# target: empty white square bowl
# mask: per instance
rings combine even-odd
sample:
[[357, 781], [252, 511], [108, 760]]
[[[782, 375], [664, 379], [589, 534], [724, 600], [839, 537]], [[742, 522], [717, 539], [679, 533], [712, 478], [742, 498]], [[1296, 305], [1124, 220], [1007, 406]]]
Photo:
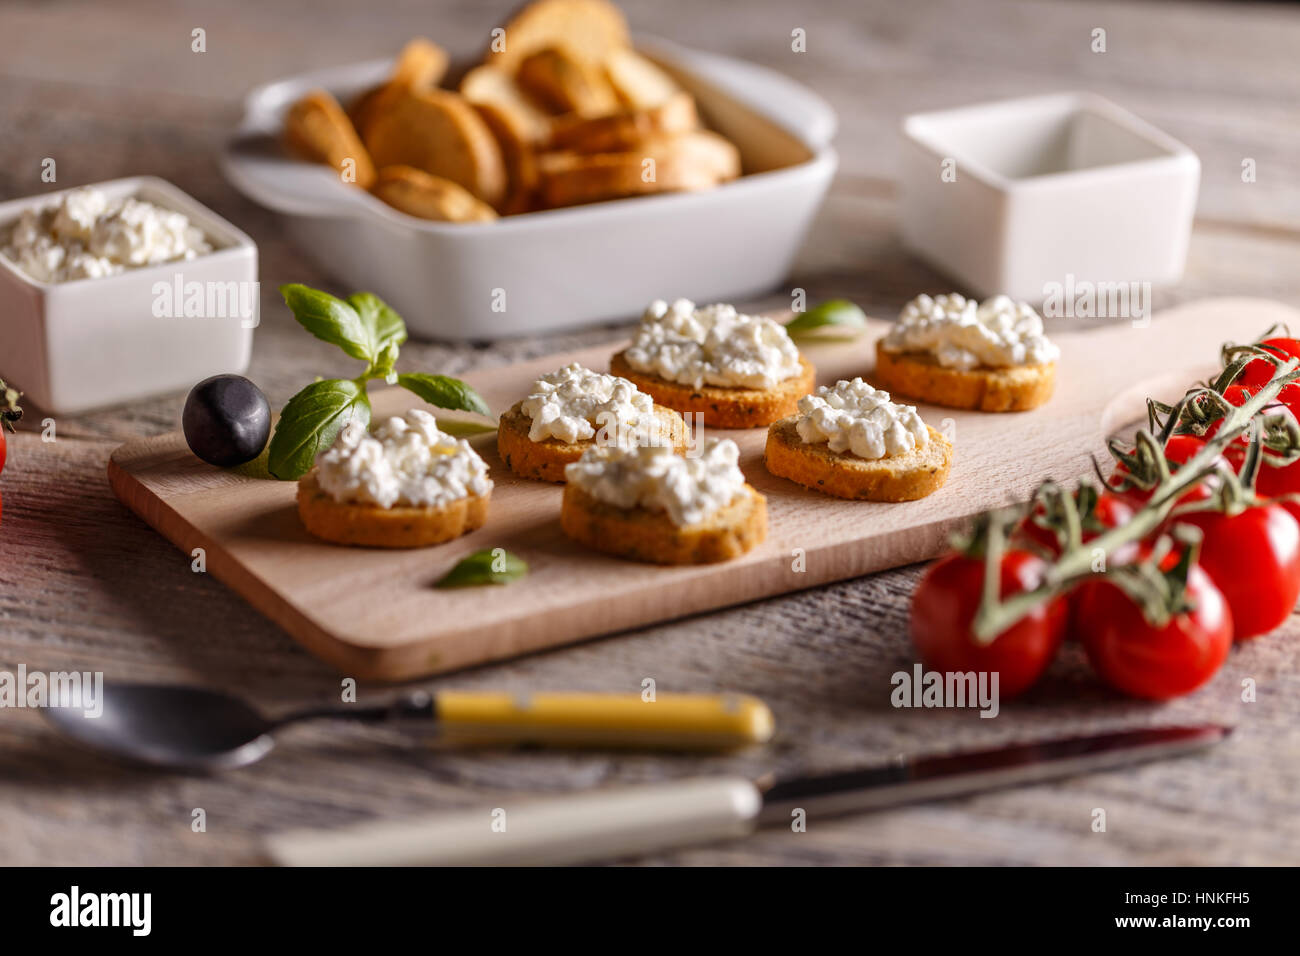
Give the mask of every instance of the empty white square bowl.
[[[211, 374], [244, 372], [250, 359], [253, 330], [258, 318], [257, 247], [247, 235], [167, 181], [147, 175], [92, 184], [111, 200], [131, 196], [186, 215], [206, 236], [214, 251], [196, 258], [131, 269], [113, 275], [55, 283], [38, 282], [0, 254], [0, 378], [20, 389], [41, 411], [72, 414], [188, 387]], [[56, 204], [68, 189], [0, 203], [0, 248], [8, 244], [9, 231], [25, 209]], [[252, 303], [251, 316], [229, 299], [231, 292]], [[192, 296], [197, 291], [203, 295], [202, 307]]]
[[1200, 161], [1186, 146], [1112, 102], [1090, 93], [1061, 93], [909, 115], [904, 121], [901, 221], [904, 246], [981, 296], [1001, 294], [1040, 303], [1050, 285], [1071, 281], [1166, 284], [1182, 276], [1197, 198]]

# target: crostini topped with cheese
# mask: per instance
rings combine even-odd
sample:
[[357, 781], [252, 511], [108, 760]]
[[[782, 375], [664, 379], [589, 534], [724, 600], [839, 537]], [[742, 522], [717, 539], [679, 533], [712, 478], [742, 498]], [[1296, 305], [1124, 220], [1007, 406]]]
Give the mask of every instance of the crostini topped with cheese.
[[941, 434], [924, 423], [914, 406], [893, 403], [889, 393], [872, 387], [859, 377], [822, 387], [800, 400], [797, 413], [770, 426], [764, 459], [770, 472], [830, 495], [846, 498], [882, 501], [912, 500], [930, 494], [945, 483], [951, 464], [952, 444]]
[[309, 533], [333, 543], [382, 547], [415, 547], [447, 541], [484, 524], [492, 485], [486, 464], [468, 442], [440, 432], [433, 414], [414, 408], [401, 417], [391, 417], [370, 432], [357, 420], [345, 425], [330, 448], [319, 456], [315, 467], [299, 481], [297, 500], [299, 513]]
[[610, 363], [613, 373], [627, 378], [668, 408], [701, 414], [704, 424], [726, 428], [743, 428], [763, 426], [794, 411], [799, 398], [811, 391], [815, 370], [803, 357], [783, 326], [768, 317], [741, 314], [732, 305], [718, 304], [699, 307], [687, 299], [678, 299], [671, 304], [658, 299], [646, 309], [632, 345], [615, 355]]
[[730, 439], [707, 439], [697, 453], [683, 457], [666, 448], [651, 446], [596, 446], [587, 450], [577, 462], [568, 466], [560, 525], [569, 537], [594, 549], [638, 560], [666, 564], [708, 563], [737, 557], [766, 538], [766, 500], [747, 483], [738, 465], [739, 449]]
[[502, 415], [498, 430], [498, 450], [509, 469], [522, 477], [551, 481], [564, 481], [564, 467], [577, 460], [591, 444], [658, 445], [674, 450], [685, 449], [688, 438], [685, 422], [677, 412], [655, 404], [652, 398], [627, 379], [590, 370], [575, 362], [535, 380], [527, 396]]
[[988, 411], [1020, 411], [1046, 403], [1052, 394], [1060, 349], [1045, 336], [1042, 318], [1030, 305], [1000, 295], [980, 303], [955, 293], [937, 296], [919, 295], [905, 306], [891, 331], [877, 342], [875, 380], [890, 390], [939, 405]]

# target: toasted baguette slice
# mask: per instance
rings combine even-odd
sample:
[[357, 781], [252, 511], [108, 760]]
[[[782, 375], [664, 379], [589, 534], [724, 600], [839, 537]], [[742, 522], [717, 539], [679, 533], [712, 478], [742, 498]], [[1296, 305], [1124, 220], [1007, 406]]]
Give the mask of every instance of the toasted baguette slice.
[[940, 365], [934, 357], [924, 353], [896, 352], [885, 348], [882, 340], [876, 343], [876, 367], [872, 381], [885, 390], [932, 404], [991, 412], [1025, 411], [1040, 406], [1050, 399], [1055, 389], [1056, 363], [1000, 368], [953, 369]]
[[633, 560], [666, 565], [706, 564], [729, 560], [740, 556], [764, 541], [767, 535], [766, 499], [749, 485], [729, 504], [698, 524], [678, 528], [665, 513], [641, 508], [623, 509], [598, 500], [574, 484], [566, 484], [561, 509], [561, 527], [569, 538], [595, 550]]
[[321, 488], [314, 470], [299, 480], [297, 496], [298, 513], [307, 530], [316, 537], [335, 544], [387, 548], [406, 548], [421, 547], [450, 541], [483, 525], [487, 516], [490, 493], [482, 496], [471, 495], [442, 507], [401, 507], [383, 508], [375, 505], [339, 502]]
[[512, 133], [523, 142], [534, 144], [544, 142], [549, 135], [552, 117], [541, 109], [519, 86], [513, 77], [499, 69], [486, 65], [476, 67], [467, 72], [460, 82], [460, 93], [475, 106], [492, 105], [511, 129]]
[[551, 117], [530, 100], [510, 76], [491, 66], [479, 66], [469, 71], [460, 83], [461, 92], [480, 114], [499, 144], [506, 168], [508, 185], [505, 197], [499, 207], [501, 213], [507, 215], [530, 211], [535, 207], [539, 182], [535, 148], [549, 139]]
[[542, 202], [551, 208], [657, 193], [705, 190], [740, 174], [739, 153], [730, 142], [710, 131], [693, 130], [677, 134], [656, 136], [642, 141], [628, 151], [590, 154], [569, 150], [542, 154], [539, 160]]
[[435, 87], [445, 74], [449, 62], [446, 52], [440, 47], [425, 38], [414, 38], [402, 50], [387, 81], [365, 92], [352, 102], [348, 112], [358, 132], [364, 138], [373, 119], [392, 107], [403, 95], [412, 90], [423, 90]]
[[[586, 449], [594, 444], [594, 439], [568, 443], [552, 438], [534, 442], [528, 435], [533, 421], [522, 410], [520, 401], [501, 416], [498, 426], [498, 452], [509, 469], [519, 477], [552, 482], [565, 482], [565, 465], [577, 461]], [[660, 421], [660, 433], [676, 452], [681, 453], [688, 449], [689, 437], [685, 422], [680, 414], [668, 408], [656, 405], [655, 412]]]
[[576, 113], [581, 116], [595, 117], [613, 112], [620, 108], [620, 103], [608, 79], [602, 69], [579, 58], [562, 45], [539, 50], [527, 56], [519, 65], [516, 77], [520, 86], [535, 98], [556, 113]]
[[657, 403], [682, 413], [692, 412], [700, 414], [705, 425], [720, 428], [750, 428], [766, 426], [795, 412], [800, 398], [812, 391], [815, 379], [815, 368], [804, 358], [800, 356], [801, 374], [778, 383], [775, 388], [768, 390], [705, 385], [697, 390], [694, 386], [669, 381], [652, 374], [640, 372], [629, 365], [622, 351], [611, 357], [611, 374], [628, 379], [641, 390], [652, 396]]
[[506, 191], [506, 171], [500, 147], [483, 119], [470, 103], [457, 93], [436, 89], [408, 91], [371, 120], [366, 130], [366, 143], [377, 166], [409, 166], [457, 183], [491, 206], [498, 205]]
[[332, 166], [343, 176], [351, 174], [355, 183], [365, 189], [370, 189], [375, 179], [375, 167], [371, 156], [344, 110], [332, 95], [322, 90], [315, 90], [305, 95], [291, 106], [285, 118], [285, 140], [292, 150], [310, 160]]
[[537, 50], [562, 44], [578, 57], [592, 64], [603, 63], [612, 50], [629, 46], [628, 25], [621, 11], [607, 0], [536, 0], [517, 12], [507, 21], [501, 34], [495, 34], [484, 62], [510, 73], [515, 71], [524, 58]]
[[482, 222], [497, 219], [497, 212], [457, 184], [409, 166], [389, 166], [380, 169], [372, 192], [385, 203], [405, 213], [423, 219], [448, 222]]
[[602, 117], [586, 118], [576, 114], [555, 118], [550, 135], [550, 146], [554, 149], [567, 149], [582, 153], [594, 153], [635, 151], [640, 143], [657, 136], [691, 131], [698, 128], [699, 120], [693, 97], [683, 91], [652, 107], [625, 109]]
[[953, 452], [952, 444], [934, 428], [929, 428], [930, 440], [926, 447], [901, 455], [874, 460], [863, 459], [851, 454], [831, 452], [826, 443], [804, 443], [796, 429], [797, 415], [772, 423], [768, 433], [764, 459], [768, 471], [817, 491], [840, 498], [886, 502], [910, 501], [927, 496], [943, 486], [949, 474]]
[[680, 91], [680, 87], [668, 74], [655, 64], [629, 47], [612, 50], [604, 61], [606, 73], [621, 102], [632, 109], [649, 109], [666, 102]]

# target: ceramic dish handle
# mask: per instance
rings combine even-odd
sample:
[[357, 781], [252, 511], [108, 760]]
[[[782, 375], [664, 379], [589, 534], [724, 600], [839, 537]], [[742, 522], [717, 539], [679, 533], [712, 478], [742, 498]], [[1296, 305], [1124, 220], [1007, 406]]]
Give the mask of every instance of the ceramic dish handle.
[[763, 799], [753, 783], [742, 777], [706, 777], [642, 786], [606, 789], [539, 799], [502, 798], [498, 804], [411, 821], [364, 824], [344, 830], [287, 832], [268, 838], [267, 849], [273, 862], [292, 866], [495, 865], [559, 865], [598, 860], [611, 860], [683, 846], [743, 837], [753, 830]]

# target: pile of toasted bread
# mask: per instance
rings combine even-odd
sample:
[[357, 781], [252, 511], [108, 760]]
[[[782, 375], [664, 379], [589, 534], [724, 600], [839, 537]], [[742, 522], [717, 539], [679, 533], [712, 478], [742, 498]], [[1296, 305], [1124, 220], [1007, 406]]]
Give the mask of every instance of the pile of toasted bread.
[[439, 87], [448, 69], [448, 54], [427, 39], [413, 39], [402, 51], [388, 80], [358, 97], [346, 110], [328, 91], [312, 91], [290, 107], [285, 120], [285, 141], [300, 156], [335, 167], [343, 180], [368, 190], [391, 206], [418, 218], [451, 222], [475, 222], [539, 210], [663, 192], [706, 189], [740, 175], [740, 156], [733, 143], [701, 126], [694, 99], [668, 73], [632, 48], [624, 15], [606, 0], [535, 0], [494, 31], [484, 62], [463, 74], [457, 91]]

